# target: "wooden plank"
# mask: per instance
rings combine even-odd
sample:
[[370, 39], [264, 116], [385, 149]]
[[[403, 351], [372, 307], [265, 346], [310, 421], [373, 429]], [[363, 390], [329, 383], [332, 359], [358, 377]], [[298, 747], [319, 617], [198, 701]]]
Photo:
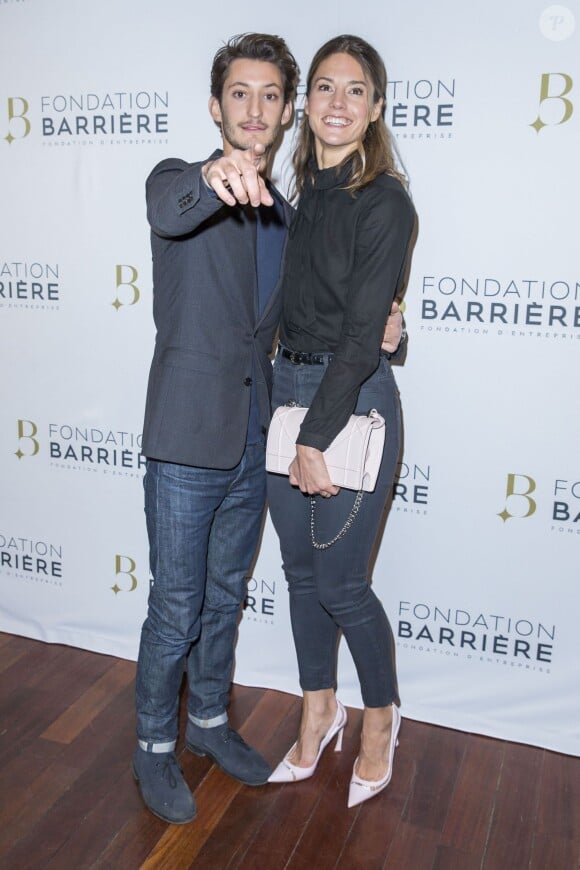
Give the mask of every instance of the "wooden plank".
[[0, 658], [0, 673], [2, 673], [29, 653], [29, 645], [26, 639], [6, 634], [0, 634], [0, 647], [2, 650], [2, 654]]
[[[44, 744], [46, 754], [44, 759], [39, 759], [39, 764], [36, 770], [30, 770], [34, 767], [28, 759], [27, 768], [19, 782], [14, 776], [12, 783], [8, 785], [4, 776], [0, 779], [0, 788], [4, 796], [2, 811], [2, 824], [0, 828], [0, 856], [17, 847], [19, 841], [28, 835], [32, 827], [39, 823], [56, 802], [71, 786], [79, 775], [78, 769], [68, 765], [60, 759], [53, 757], [54, 750], [61, 751], [55, 744]], [[21, 761], [26, 764], [27, 753], [20, 756]], [[76, 819], [71, 819], [71, 826], [76, 824]]]
[[[46, 870], [69, 870], [73, 868], [90, 867], [100, 859], [104, 850], [103, 833], [107, 832], [106, 837], [114, 840], [117, 833], [127, 819], [142, 815], [143, 805], [133, 779], [132, 773], [127, 764], [122, 769], [121, 776], [115, 780], [111, 774], [107, 790], [84, 818], [80, 819], [66, 840], [46, 865]], [[158, 825], [152, 824], [157, 839], [162, 834], [166, 826], [160, 819]], [[134, 854], [128, 864], [137, 867]], [[149, 823], [156, 818], [149, 814]], [[129, 865], [125, 863], [116, 867], [123, 866], [124, 870]]]
[[467, 743], [465, 754], [458, 773], [455, 789], [451, 799], [443, 831], [442, 843], [470, 853], [474, 852], [480, 855], [484, 853], [490, 829], [504, 757], [505, 746], [503, 742], [484, 737], [471, 735]]
[[228, 710], [228, 717], [231, 725], [234, 729], [239, 730], [250, 716], [255, 708], [260, 702], [264, 695], [264, 690], [254, 687], [249, 687], [236, 684], [232, 684], [230, 695], [230, 704]]
[[[142, 867], [143, 863], [167, 829], [167, 824], [146, 810], [141, 801], [139, 809], [124, 815], [124, 822], [119, 830], [102, 837], [101, 848], [101, 853], [91, 866], [95, 870], [135, 870]], [[135, 788], [133, 793], [140, 799]], [[71, 870], [69, 867], [62, 870]], [[126, 805], [125, 810], [130, 810]]]
[[[93, 729], [86, 729], [76, 741], [65, 749], [60, 757], [61, 763], [69, 765], [79, 773], [69, 788], [65, 790], [57, 800], [40, 815], [37, 821], [6, 856], [7, 866], [25, 867], [30, 856], [34, 855], [37, 859], [36, 866], [45, 866], [67, 842], [81, 822], [88, 816], [104, 795], [126, 770], [134, 742], [133, 730], [126, 727], [128, 710], [132, 703], [134, 689], [131, 685], [118, 695], [109, 707], [97, 718]], [[125, 727], [118, 727], [122, 721]]]
[[84, 690], [115, 664], [115, 660], [108, 657], [63, 647], [53, 650], [42, 650], [41, 660], [36, 659], [39, 645], [46, 648], [48, 645], [35, 643], [34, 652], [34, 666], [28, 656], [4, 673], [3, 678], [9, 678], [13, 685], [9, 692], [0, 696], [0, 716], [3, 727], [2, 739], [0, 745], [0, 761], [4, 764], [9, 764], [17, 753], [23, 752], [25, 748], [35, 741], [68, 706], [82, 696]]
[[392, 841], [389, 845], [384, 865], [385, 870], [432, 870], [435, 864], [440, 836], [439, 831], [402, 821], [395, 833]]
[[531, 849], [538, 810], [539, 788], [543, 751], [535, 751], [525, 746], [514, 744], [506, 744], [505, 754], [488, 842], [485, 851], [482, 867], [488, 870], [496, 870], [500, 867], [527, 868], [531, 857]]
[[573, 838], [567, 838], [544, 834], [535, 836], [533, 844], [529, 870], [578, 870], [580, 866], [580, 830], [577, 829]]
[[[70, 692], [77, 694], [85, 683], [113, 664], [115, 660], [103, 661], [104, 657], [67, 647], [49, 646], [40, 642], [15, 637], [19, 649], [27, 649], [30, 655], [21, 661], [13, 676], [16, 689], [0, 700], [0, 714], [3, 723], [2, 746], [3, 763], [0, 767], [0, 806], [4, 823], [0, 831], [0, 848], [5, 849], [16, 842], [20, 833], [29, 830], [32, 822], [46, 812], [79, 774], [78, 766], [58, 759], [63, 749], [51, 741], [44, 740], [39, 736], [54, 714], [54, 709], [65, 704]], [[30, 680], [36, 681], [43, 662], [47, 679], [43, 688], [30, 688]], [[63, 681], [61, 666], [64, 657], [67, 662], [67, 679]], [[77, 679], [67, 680], [70, 672], [77, 673]], [[80, 673], [76, 667], [81, 662]]]
[[67, 744], [71, 743], [84, 729], [89, 726], [97, 715], [108, 706], [111, 698], [135, 679], [135, 663], [119, 659], [86, 691], [59, 716], [40, 736], [45, 739]]
[[[442, 832], [445, 825], [458, 774], [463, 758], [468, 738], [467, 734], [438, 727], [414, 723], [417, 737], [422, 747], [421, 754], [417, 756], [417, 774], [412, 794], [404, 812], [403, 820], [411, 825]], [[426, 739], [421, 740], [421, 731]]]
[[24, 636], [8, 632], [0, 632], [0, 647], [4, 648], [14, 645], [18, 648], [24, 648], [27, 652], [31, 649], [33, 645], [40, 643], [40, 642]]
[[275, 788], [269, 784], [261, 787], [244, 787], [236, 794], [227, 810], [216, 825], [197, 854], [194, 866], [202, 868], [231, 868], [237, 866], [244, 855], [251, 850], [251, 845], [265, 820], [269, 819], [271, 824], [277, 825], [276, 816], [272, 809], [276, 801]]
[[537, 828], [540, 833], [566, 839], [580, 838], [580, 827], [579, 760], [572, 757], [548, 751], [544, 751], [543, 758], [541, 788], [541, 799], [538, 811]]
[[[445, 845], [441, 845], [436, 849], [435, 860], [433, 866], [433, 870], [480, 870], [481, 864], [481, 860], [480, 853], [467, 851], [455, 848]], [[501, 868], [501, 870], [507, 870], [507, 868]], [[516, 868], [511, 868], [511, 870], [516, 870]]]
[[[67, 655], [64, 647], [44, 644], [37, 641], [30, 641], [30, 646], [25, 655], [19, 659], [0, 674], [0, 701], [3, 709], [8, 702], [10, 694], [21, 689], [23, 685], [30, 686], [38, 673], [41, 681], [47, 676], [54, 672], [56, 663], [60, 659], [64, 670], [65, 662], [70, 661], [70, 656]], [[61, 677], [63, 671], [59, 670]]]
[[49, 725], [53, 715], [51, 704], [52, 696], [49, 691], [41, 690], [32, 691], [28, 686], [24, 685], [12, 692], [7, 700], [0, 705], [0, 719], [2, 723], [2, 732], [0, 742], [0, 769], [11, 765], [18, 755], [28, 750], [31, 744], [38, 740], [41, 732]]

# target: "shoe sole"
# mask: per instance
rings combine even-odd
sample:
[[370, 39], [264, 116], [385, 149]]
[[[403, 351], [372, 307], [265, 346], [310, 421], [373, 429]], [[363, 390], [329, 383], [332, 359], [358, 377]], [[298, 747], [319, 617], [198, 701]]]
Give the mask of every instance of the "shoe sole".
[[142, 799], [146, 807], [153, 815], [167, 823], [175, 825], [184, 825], [189, 823], [197, 817], [197, 810], [189, 819], [179, 820], [172, 819], [162, 815], [147, 804], [140, 787], [140, 781], [134, 766], [132, 764], [132, 771], [134, 779], [139, 786], [139, 791]]
[[232, 778], [241, 783], [248, 786], [255, 787], [263, 785], [267, 783], [270, 774], [264, 779], [252, 781], [245, 780], [235, 774], [224, 767], [218, 758], [205, 748], [198, 747], [186, 742], [186, 748], [198, 757], [210, 757], [219, 768]]

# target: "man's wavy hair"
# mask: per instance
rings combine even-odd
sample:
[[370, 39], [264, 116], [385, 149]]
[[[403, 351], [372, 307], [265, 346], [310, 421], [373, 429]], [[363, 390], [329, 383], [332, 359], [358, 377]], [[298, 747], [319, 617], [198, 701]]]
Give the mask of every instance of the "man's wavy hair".
[[[391, 137], [384, 120], [386, 97], [387, 76], [384, 64], [378, 52], [364, 39], [351, 35], [340, 35], [330, 40], [319, 49], [312, 60], [307, 79], [306, 96], [309, 96], [316, 73], [322, 62], [332, 55], [344, 52], [357, 60], [371, 85], [373, 106], [382, 98], [383, 102], [381, 113], [376, 121], [369, 124], [361, 145], [354, 154], [352, 171], [345, 188], [354, 193], [381, 174], [391, 175], [404, 182], [404, 178], [396, 169]], [[311, 160], [315, 154], [314, 137], [309, 125], [308, 116], [303, 114], [298, 131], [298, 142], [292, 159], [295, 175], [293, 198], [299, 196], [308, 180], [312, 177]]]
[[216, 54], [213, 61], [211, 73], [211, 95], [221, 103], [223, 88], [231, 63], [238, 59], [254, 60], [272, 63], [278, 68], [282, 77], [284, 92], [284, 104], [294, 100], [300, 72], [296, 61], [284, 40], [276, 35], [257, 33], [246, 33], [232, 37]]

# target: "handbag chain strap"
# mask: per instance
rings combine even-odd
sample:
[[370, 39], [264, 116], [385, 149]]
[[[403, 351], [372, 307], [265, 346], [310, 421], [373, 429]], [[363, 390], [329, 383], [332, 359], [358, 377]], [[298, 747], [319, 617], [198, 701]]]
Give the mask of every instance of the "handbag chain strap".
[[318, 550], [326, 550], [342, 538], [353, 524], [361, 505], [364, 493], [362, 489], [357, 492], [352, 509], [342, 528], [330, 541], [323, 543], [316, 540], [315, 527], [315, 497], [311, 496], [310, 500], [311, 510], [310, 524], [311, 542], [313, 547]]

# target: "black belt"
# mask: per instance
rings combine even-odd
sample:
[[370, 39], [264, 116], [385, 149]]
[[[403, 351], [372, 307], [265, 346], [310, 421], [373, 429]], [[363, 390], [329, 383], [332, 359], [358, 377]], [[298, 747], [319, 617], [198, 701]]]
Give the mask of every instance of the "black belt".
[[327, 352], [320, 353], [312, 352], [301, 352], [293, 351], [279, 344], [279, 350], [280, 354], [291, 362], [296, 365], [319, 365], [324, 364], [333, 357], [333, 353]]

